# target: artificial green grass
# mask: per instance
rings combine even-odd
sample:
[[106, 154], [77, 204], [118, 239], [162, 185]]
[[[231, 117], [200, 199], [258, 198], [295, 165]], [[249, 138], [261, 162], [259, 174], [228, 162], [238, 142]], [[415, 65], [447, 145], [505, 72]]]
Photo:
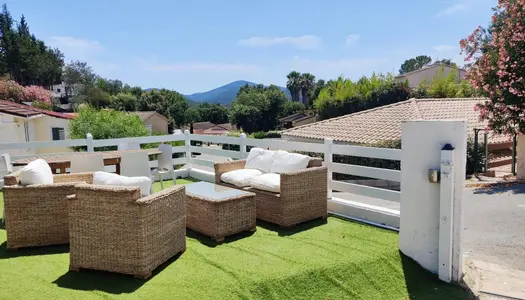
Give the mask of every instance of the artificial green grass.
[[[398, 233], [332, 217], [326, 220], [319, 220], [302, 224], [292, 229], [284, 229], [259, 221], [256, 233], [235, 235], [226, 239], [225, 243], [218, 245], [207, 238], [188, 230], [187, 251], [158, 268], [151, 279], [145, 281], [124, 275], [95, 271], [68, 272], [68, 246], [56, 246], [21, 250], [14, 252], [6, 252], [6, 231], [0, 228], [0, 299], [237, 299], [440, 299], [469, 299], [469, 294], [458, 286], [445, 284], [411, 260], [398, 253]], [[4, 206], [0, 192], [0, 208]], [[160, 184], [156, 182], [155, 189], [159, 190]]]

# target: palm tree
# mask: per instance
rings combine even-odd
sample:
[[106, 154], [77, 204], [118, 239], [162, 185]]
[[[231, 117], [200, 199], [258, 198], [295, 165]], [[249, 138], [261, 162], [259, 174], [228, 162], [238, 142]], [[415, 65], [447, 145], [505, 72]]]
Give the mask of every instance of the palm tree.
[[300, 79], [300, 85], [302, 96], [302, 101], [304, 105], [308, 106], [309, 104], [309, 96], [313, 91], [315, 87], [316, 82], [315, 81], [315, 76], [309, 73], [302, 73]]
[[292, 97], [292, 101], [299, 101], [300, 83], [301, 79], [301, 75], [299, 72], [293, 71], [287, 75], [288, 80], [287, 83], [287, 87], [290, 92]]

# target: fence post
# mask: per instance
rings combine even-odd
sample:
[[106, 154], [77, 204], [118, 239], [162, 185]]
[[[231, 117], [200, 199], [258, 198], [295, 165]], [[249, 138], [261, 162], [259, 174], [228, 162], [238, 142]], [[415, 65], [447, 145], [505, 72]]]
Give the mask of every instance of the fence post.
[[240, 137], [240, 155], [241, 159], [245, 159], [247, 157], [246, 154], [246, 135], [245, 133], [241, 133], [239, 139]]
[[86, 136], [87, 148], [87, 152], [94, 152], [94, 146], [93, 137], [91, 133], [87, 133]]
[[327, 189], [328, 199], [332, 199], [332, 195], [331, 182], [333, 177], [332, 170], [332, 162], [333, 158], [332, 155], [332, 150], [333, 140], [328, 138], [325, 138], [324, 142], [325, 146], [324, 157], [325, 166], [327, 167]]
[[192, 167], [191, 164], [191, 151], [190, 146], [191, 148], [190, 132], [189, 130], [185, 130], [184, 134], [185, 136], [186, 158], [186, 166], [189, 172], [189, 169], [190, 171]]
[[440, 209], [438, 260], [438, 274], [440, 279], [446, 282], [451, 282], [452, 278], [453, 235], [454, 221], [453, 215], [454, 199], [454, 149], [450, 144], [446, 144], [441, 151], [441, 159], [440, 164], [441, 170], [439, 211]]

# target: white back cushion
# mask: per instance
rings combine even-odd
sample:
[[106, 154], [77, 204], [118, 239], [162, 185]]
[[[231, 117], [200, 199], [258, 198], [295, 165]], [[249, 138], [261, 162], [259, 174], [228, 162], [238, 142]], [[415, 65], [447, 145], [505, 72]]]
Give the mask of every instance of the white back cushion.
[[142, 196], [146, 196], [150, 195], [151, 187], [152, 182], [150, 178], [144, 176], [134, 177], [129, 177], [123, 176], [116, 174], [99, 171], [93, 174], [93, 184], [96, 185], [126, 186], [132, 186], [139, 187]]
[[272, 173], [268, 173], [260, 176], [250, 178], [249, 181], [249, 185], [254, 188], [261, 190], [277, 193], [280, 193], [280, 174]]
[[263, 172], [267, 173], [270, 171], [270, 167], [274, 159], [275, 151], [271, 151], [258, 148], [252, 148], [250, 151], [248, 156], [246, 160], [246, 164], [245, 169], [257, 169]]
[[240, 170], [235, 170], [228, 172], [223, 173], [220, 177], [221, 181], [234, 185], [238, 187], [244, 187], [249, 186], [248, 180], [253, 177], [259, 176], [263, 174], [262, 171], [255, 169], [238, 169]]
[[273, 162], [270, 168], [269, 172], [274, 173], [283, 173], [296, 171], [306, 169], [309, 163], [310, 159], [308, 156], [294, 153], [290, 153], [285, 151], [280, 150], [275, 154]]
[[42, 159], [38, 159], [31, 162], [26, 166], [25, 166], [21, 172], [20, 180], [22, 185], [45, 184], [53, 184], [53, 175], [50, 167], [47, 162]]

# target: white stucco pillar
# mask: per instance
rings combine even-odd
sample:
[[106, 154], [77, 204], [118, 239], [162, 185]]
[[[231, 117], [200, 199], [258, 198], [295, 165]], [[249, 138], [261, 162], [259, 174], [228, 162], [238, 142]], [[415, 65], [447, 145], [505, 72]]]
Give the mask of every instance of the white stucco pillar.
[[517, 136], [517, 154], [516, 165], [517, 179], [520, 180], [525, 180], [525, 134], [522, 134]]
[[461, 211], [464, 180], [465, 176], [466, 160], [467, 122], [460, 120], [425, 121], [404, 121], [402, 128], [401, 193], [399, 247], [403, 253], [416, 261], [429, 271], [437, 274], [439, 269], [439, 240], [440, 218], [440, 183], [429, 183], [428, 169], [440, 169], [441, 151], [444, 145], [451, 144], [454, 149], [454, 173], [452, 219], [453, 223], [451, 232], [452, 238], [452, 280], [458, 281], [461, 275], [462, 269], [461, 233]]

